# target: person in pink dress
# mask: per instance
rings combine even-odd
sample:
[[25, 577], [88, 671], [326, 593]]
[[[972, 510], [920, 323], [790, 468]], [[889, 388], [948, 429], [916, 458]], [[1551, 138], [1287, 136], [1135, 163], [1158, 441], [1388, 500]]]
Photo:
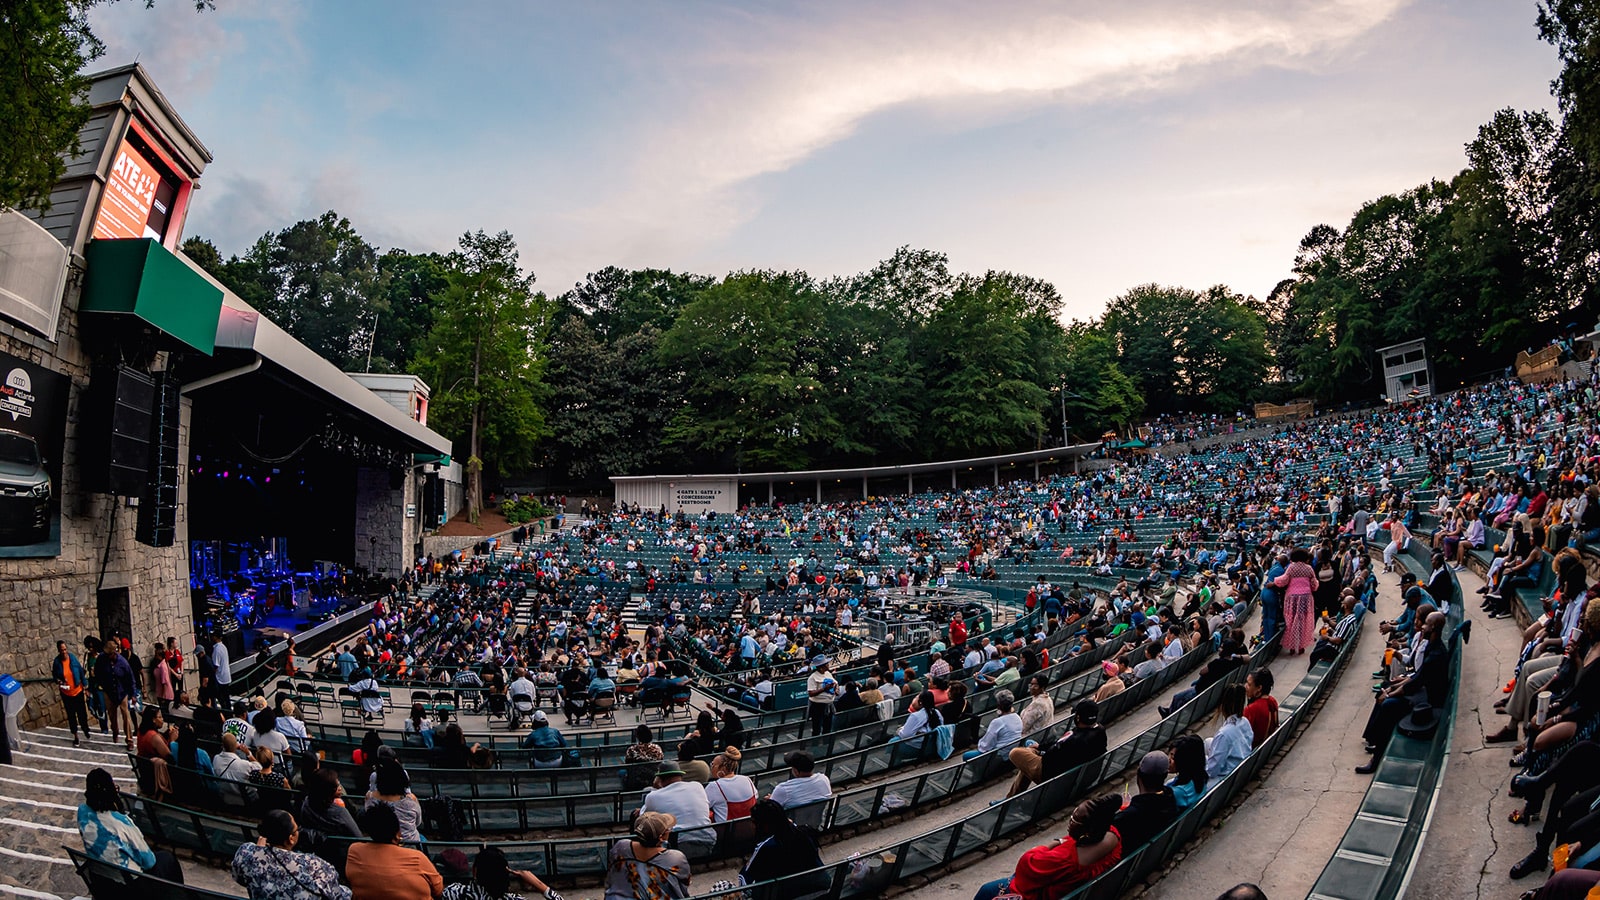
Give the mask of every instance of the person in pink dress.
[[1290, 563], [1283, 575], [1274, 580], [1275, 586], [1285, 589], [1285, 598], [1283, 604], [1285, 628], [1281, 647], [1291, 656], [1306, 652], [1313, 642], [1315, 621], [1315, 589], [1318, 583], [1316, 573], [1309, 564], [1310, 554], [1305, 548], [1294, 548], [1290, 554]]

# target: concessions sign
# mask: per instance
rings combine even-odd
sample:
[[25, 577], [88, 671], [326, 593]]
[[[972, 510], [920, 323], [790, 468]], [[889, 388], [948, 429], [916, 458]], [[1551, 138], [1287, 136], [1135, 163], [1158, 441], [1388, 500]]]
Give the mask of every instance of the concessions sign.
[[148, 224], [156, 201], [156, 191], [162, 180], [159, 170], [149, 159], [128, 141], [124, 139], [107, 181], [92, 233], [93, 238], [109, 239], [128, 238], [161, 238]]

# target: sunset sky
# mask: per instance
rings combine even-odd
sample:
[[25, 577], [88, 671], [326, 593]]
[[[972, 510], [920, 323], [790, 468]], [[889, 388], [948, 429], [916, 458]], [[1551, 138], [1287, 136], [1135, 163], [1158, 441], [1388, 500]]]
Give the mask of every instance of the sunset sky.
[[1336, 0], [1019, 3], [653, 3], [223, 2], [201, 14], [187, 0], [99, 5], [92, 15], [108, 53], [94, 68], [140, 60], [214, 156], [187, 227], [228, 253], [242, 252], [260, 234], [334, 208], [379, 247], [447, 251], [464, 230], [511, 230], [541, 289], [556, 294], [604, 265], [671, 268], [719, 275], [745, 268], [802, 268], [819, 277], [862, 271], [903, 244], [947, 251], [956, 270], [1010, 269], [1055, 282], [1071, 317], [1097, 316], [1108, 299], [1143, 281], [1202, 288], [1219, 282], [1260, 297], [1288, 273], [1298, 239], [1319, 222], [1342, 226], [1363, 201], [1457, 173], [1474, 130], [1501, 107], [1554, 108], [1547, 86], [1558, 68], [1553, 49], [1537, 40], [1533, 0]]

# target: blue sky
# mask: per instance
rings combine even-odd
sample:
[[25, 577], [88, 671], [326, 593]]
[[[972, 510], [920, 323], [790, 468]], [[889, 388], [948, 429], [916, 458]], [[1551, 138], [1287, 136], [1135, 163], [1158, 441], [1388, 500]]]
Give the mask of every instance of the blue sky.
[[160, 0], [154, 10], [129, 1], [96, 7], [93, 22], [109, 51], [96, 67], [140, 59], [216, 159], [203, 178], [186, 232], [211, 237], [225, 253], [242, 252], [259, 234], [335, 208], [378, 246], [447, 251], [465, 230], [511, 230], [542, 289], [556, 294], [606, 264], [718, 273], [747, 268], [802, 268], [819, 277], [862, 271], [903, 244], [947, 251], [956, 270], [1013, 269], [1057, 284], [1069, 318], [1096, 316], [1111, 297], [1148, 280], [1199, 288], [1219, 283], [1260, 297], [1287, 274], [1299, 238], [1320, 221], [1343, 226], [1361, 202], [1460, 171], [1464, 145], [1497, 108], [1554, 108], [1547, 87], [1558, 68], [1553, 49], [1536, 39], [1534, 0], [1241, 0], [1037, 3], [596, 3], [218, 0], [216, 11], [197, 14], [186, 0]]

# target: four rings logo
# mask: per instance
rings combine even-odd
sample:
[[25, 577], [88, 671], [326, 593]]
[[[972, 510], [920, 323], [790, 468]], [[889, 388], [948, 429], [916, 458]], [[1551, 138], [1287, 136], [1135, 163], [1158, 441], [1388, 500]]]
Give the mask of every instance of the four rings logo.
[[32, 391], [31, 378], [23, 368], [14, 368], [6, 375], [3, 387], [0, 387], [0, 412], [9, 413], [14, 421], [22, 417], [32, 417], [33, 407], [36, 398]]

